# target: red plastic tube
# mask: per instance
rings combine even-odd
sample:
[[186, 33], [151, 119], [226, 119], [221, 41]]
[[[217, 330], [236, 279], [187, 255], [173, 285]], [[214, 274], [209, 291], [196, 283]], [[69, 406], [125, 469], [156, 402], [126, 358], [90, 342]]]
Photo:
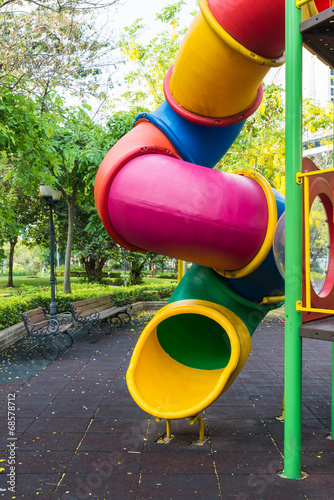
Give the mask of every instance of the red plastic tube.
[[[278, 58], [284, 53], [285, 39], [285, 0], [208, 0], [209, 7], [214, 17], [225, 30], [228, 33], [241, 44], [248, 49], [263, 57], [274, 58]], [[320, 2], [325, 0], [317, 0]]]

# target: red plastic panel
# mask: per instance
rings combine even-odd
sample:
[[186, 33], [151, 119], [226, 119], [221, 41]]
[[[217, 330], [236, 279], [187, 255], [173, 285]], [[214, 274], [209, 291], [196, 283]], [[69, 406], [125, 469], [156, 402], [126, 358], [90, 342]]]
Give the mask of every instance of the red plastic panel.
[[[321, 292], [317, 294], [311, 285], [311, 307], [321, 309], [334, 309], [334, 233], [333, 208], [334, 173], [319, 175], [309, 177], [309, 186], [310, 210], [315, 199], [318, 195], [322, 202], [327, 215], [329, 235], [329, 263], [326, 280]], [[319, 170], [313, 162], [307, 158], [303, 158], [303, 172]], [[303, 313], [303, 323], [316, 319], [325, 317], [325, 314], [311, 313]], [[305, 306], [305, 254], [303, 248], [303, 303]], [[303, 235], [303, 242], [305, 238]]]
[[320, 12], [327, 9], [331, 7], [331, 0], [315, 0], [315, 4], [317, 8], [318, 12]]

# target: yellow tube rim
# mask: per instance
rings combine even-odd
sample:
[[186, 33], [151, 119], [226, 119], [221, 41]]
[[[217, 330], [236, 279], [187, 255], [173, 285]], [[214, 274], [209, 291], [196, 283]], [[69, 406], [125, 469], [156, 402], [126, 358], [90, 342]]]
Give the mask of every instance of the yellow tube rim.
[[268, 209], [268, 221], [266, 234], [262, 245], [259, 251], [253, 259], [245, 267], [232, 271], [228, 271], [217, 269], [214, 270], [221, 275], [228, 278], [241, 278], [253, 272], [260, 266], [267, 256], [272, 246], [275, 231], [277, 223], [277, 207], [275, 197], [272, 188], [266, 179], [260, 174], [249, 169], [244, 169], [237, 172], [238, 175], [243, 175], [247, 177], [252, 178], [260, 185], [264, 192], [267, 201]]
[[277, 67], [282, 66], [285, 62], [285, 55], [283, 54], [280, 58], [274, 59], [264, 57], [254, 53], [242, 45], [226, 32], [214, 17], [208, 5], [207, 0], [199, 0], [199, 4], [202, 14], [206, 21], [215, 33], [228, 45], [234, 50], [239, 53], [244, 57], [253, 62], [257, 64], [272, 67]]
[[[191, 417], [197, 414], [214, 402], [235, 379], [240, 372], [249, 354], [251, 346], [251, 337], [245, 324], [233, 312], [218, 304], [200, 300], [184, 300], [168, 304], [159, 311], [145, 328], [138, 341], [131, 359], [126, 378], [129, 391], [136, 403], [146, 412], [159, 418], [177, 419]], [[231, 347], [231, 357], [225, 368], [213, 370], [196, 369], [184, 366], [170, 358], [160, 346], [161, 356], [159, 367], [162, 371], [167, 359], [168, 376], [172, 377], [171, 382], [175, 396], [171, 409], [167, 407], [161, 408], [149, 401], [144, 394], [157, 394], [163, 398], [163, 389], [152, 373], [146, 373], [146, 377], [141, 377], [137, 372], [137, 368], [142, 356], [147, 356], [145, 349], [149, 350], [156, 337], [156, 328], [163, 321], [173, 316], [183, 314], [198, 314], [203, 315], [217, 322], [225, 331], [228, 335]], [[189, 405], [184, 403], [185, 395], [181, 378], [177, 380], [178, 375], [181, 371], [182, 366], [187, 380], [193, 380], [193, 395]], [[203, 394], [198, 395], [200, 390], [196, 385], [196, 380], [204, 384], [205, 390], [201, 389]], [[145, 371], [150, 372], [152, 363], [145, 363]], [[152, 354], [156, 354], [157, 351], [152, 350]], [[139, 373], [143, 371], [139, 365]]]

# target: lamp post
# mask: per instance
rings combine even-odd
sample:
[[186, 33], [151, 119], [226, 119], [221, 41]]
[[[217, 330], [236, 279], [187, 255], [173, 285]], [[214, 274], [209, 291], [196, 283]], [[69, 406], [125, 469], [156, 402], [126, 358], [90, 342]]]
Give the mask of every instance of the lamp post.
[[59, 201], [61, 197], [61, 191], [53, 189], [51, 186], [40, 183], [40, 194], [45, 200], [46, 204], [49, 208], [49, 222], [50, 244], [50, 280], [51, 292], [50, 315], [51, 317], [55, 317], [57, 314], [57, 309], [55, 297], [55, 283], [56, 281], [54, 271], [54, 235], [53, 212], [55, 206]]
[[126, 269], [126, 250], [127, 249], [123, 248], [123, 259], [124, 275], [124, 285], [126, 288], [127, 284]]

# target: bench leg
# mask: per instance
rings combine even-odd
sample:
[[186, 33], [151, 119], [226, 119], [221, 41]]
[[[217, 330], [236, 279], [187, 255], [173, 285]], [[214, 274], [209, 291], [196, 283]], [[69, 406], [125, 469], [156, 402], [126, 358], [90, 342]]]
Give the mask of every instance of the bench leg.
[[26, 357], [28, 357], [32, 350], [34, 350], [36, 348], [41, 346], [43, 344], [37, 343], [36, 343], [31, 347], [30, 347], [26, 353]]
[[[48, 338], [43, 338], [39, 340], [39, 341], [29, 348], [27, 352], [26, 353], [26, 357], [30, 356], [29, 355], [34, 349], [42, 347], [42, 354], [45, 359], [48, 359], [55, 360], [59, 352], [59, 347], [53, 342], [53, 338], [51, 337], [46, 337]], [[52, 350], [51, 355], [47, 353], [48, 346], [47, 348], [48, 344], [52, 346]]]
[[108, 334], [110, 334], [114, 325], [114, 323], [115, 319], [118, 323], [118, 325], [119, 329], [122, 325], [122, 320], [118, 315], [107, 319], [107, 322], [110, 328], [110, 330]]
[[[55, 360], [57, 357], [59, 353], [59, 348], [55, 342], [51, 339], [43, 346], [43, 357], [46, 359]], [[51, 353], [47, 352], [49, 351], [47, 350], [51, 348], [47, 346], [51, 344], [52, 348]]]
[[[122, 321], [124, 321], [127, 325], [131, 320], [132, 319], [130, 315], [127, 311], [126, 311], [123, 312], [119, 314], [121, 315], [118, 316], [122, 316]], [[126, 317], [123, 317], [124, 316]]]
[[67, 339], [66, 346], [66, 347], [70, 347], [72, 346], [74, 342], [74, 338], [73, 337], [70, 333], [66, 332], [65, 332], [61, 334], [63, 338], [65, 335]]
[[90, 325], [88, 328], [88, 333], [91, 333], [92, 330], [95, 334], [95, 339], [94, 337], [91, 341], [90, 339], [90, 343], [95, 343], [98, 339], [99, 338], [99, 334], [98, 330], [95, 325]]

